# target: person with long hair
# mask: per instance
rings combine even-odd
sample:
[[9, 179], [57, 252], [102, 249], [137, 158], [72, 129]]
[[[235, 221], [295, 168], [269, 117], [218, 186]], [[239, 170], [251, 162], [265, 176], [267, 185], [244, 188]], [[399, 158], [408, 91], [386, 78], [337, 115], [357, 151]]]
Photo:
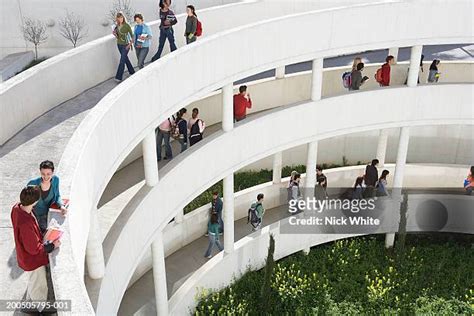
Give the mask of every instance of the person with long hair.
[[195, 7], [192, 5], [188, 5], [186, 9], [187, 15], [185, 32], [184, 35], [186, 39], [186, 44], [189, 44], [193, 42], [197, 39], [196, 35], [198, 19], [197, 21], [197, 15], [195, 11]]
[[440, 76], [440, 72], [438, 70], [438, 65], [440, 64], [440, 60], [435, 59], [431, 64], [429, 69], [428, 80], [429, 83], [434, 83], [438, 82]]
[[352, 199], [361, 199], [363, 198], [364, 186], [363, 181], [364, 183], [364, 177], [362, 176], [358, 176], [360, 177], [357, 177], [353, 188]]
[[170, 8], [171, 2], [170, 0], [164, 0], [160, 2], [160, 8], [159, 15], [161, 23], [160, 24], [160, 29], [159, 44], [158, 49], [156, 53], [152, 58], [152, 62], [160, 58], [165, 45], [166, 39], [168, 39], [170, 46], [171, 53], [177, 49], [175, 42], [173, 26], [178, 22], [176, 17], [174, 13]]
[[387, 176], [389, 175], [389, 171], [387, 170], [383, 170], [381, 175], [377, 183], [376, 188], [376, 192], [377, 196], [388, 196], [387, 183]]
[[360, 57], [355, 57], [353, 61], [351, 73], [352, 72], [357, 70], [357, 65], [360, 63], [362, 63], [362, 58]]
[[187, 122], [185, 118], [186, 112], [187, 114], [187, 109], [185, 108], [181, 108], [177, 113], [177, 117], [175, 123], [177, 125], [179, 132], [179, 136], [178, 140], [181, 146], [181, 153], [185, 151], [187, 148]]
[[218, 219], [218, 214], [214, 213], [210, 216], [210, 220], [208, 223], [208, 228], [209, 244], [204, 256], [209, 259], [213, 256], [211, 255], [212, 251], [212, 247], [213, 248], [215, 244], [217, 248], [222, 252], [223, 248], [219, 240], [219, 233], [220, 227]]
[[141, 69], [144, 67], [144, 62], [147, 55], [149, 51], [150, 41], [152, 37], [152, 32], [150, 27], [144, 21], [143, 14], [137, 13], [134, 18], [136, 24], [134, 28], [135, 41], [134, 42], [135, 50], [138, 62], [138, 68]]
[[120, 60], [115, 79], [117, 82], [121, 82], [123, 79], [125, 64], [130, 75], [135, 73], [133, 66], [128, 57], [128, 52], [132, 47], [134, 39], [134, 35], [131, 26], [128, 24], [124, 15], [121, 11], [116, 14], [116, 24], [112, 34], [116, 37], [117, 43], [117, 47], [119, 51], [120, 55]]
[[471, 195], [474, 189], [474, 166], [471, 166], [470, 169], [469, 173], [467, 177], [464, 182], [464, 188], [466, 192], [467, 195]]

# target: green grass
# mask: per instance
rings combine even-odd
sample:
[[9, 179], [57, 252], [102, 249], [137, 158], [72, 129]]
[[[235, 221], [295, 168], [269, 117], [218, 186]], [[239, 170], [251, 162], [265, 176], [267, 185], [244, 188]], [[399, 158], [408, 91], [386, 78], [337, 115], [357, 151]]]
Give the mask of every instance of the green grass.
[[[268, 315], [395, 315], [472, 315], [474, 311], [474, 264], [473, 236], [445, 234], [436, 235], [408, 235], [406, 242], [406, 256], [402, 264], [398, 264], [393, 254], [385, 250], [383, 236], [373, 236], [353, 238], [334, 242], [313, 248], [308, 255], [298, 253], [278, 261], [273, 274], [270, 309], [264, 312]], [[263, 270], [246, 273], [229, 287], [217, 292], [203, 292], [195, 313], [199, 315], [261, 315], [260, 306], [260, 291], [264, 275]]]

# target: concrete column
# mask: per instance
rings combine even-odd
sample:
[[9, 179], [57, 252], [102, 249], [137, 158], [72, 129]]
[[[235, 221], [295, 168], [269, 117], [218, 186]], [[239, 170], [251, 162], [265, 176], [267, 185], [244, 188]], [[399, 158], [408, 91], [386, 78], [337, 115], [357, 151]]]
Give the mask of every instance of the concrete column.
[[88, 274], [91, 279], [98, 279], [103, 278], [105, 270], [104, 256], [103, 254], [102, 241], [99, 224], [98, 222], [97, 209], [94, 208], [91, 212], [90, 217], [90, 225], [87, 243], [86, 248], [86, 262]]
[[231, 131], [232, 130], [234, 125], [233, 120], [234, 120], [233, 111], [233, 84], [231, 83], [222, 88], [222, 99], [223, 103], [222, 114], [223, 112], [222, 121], [222, 127], [225, 132]]
[[[402, 127], [400, 131], [399, 143], [398, 148], [397, 154], [396, 163], [393, 180], [393, 187], [392, 198], [397, 199], [401, 198], [401, 189], [403, 185], [404, 170], [405, 168], [408, 150], [409, 140], [409, 127]], [[386, 248], [393, 247], [394, 243], [395, 235], [394, 233], [386, 234], [385, 244]]]
[[314, 197], [314, 190], [310, 189], [315, 187], [316, 183], [316, 169], [317, 155], [318, 141], [313, 141], [315, 142], [308, 143], [306, 167], [305, 193], [308, 198]]
[[376, 157], [379, 161], [379, 167], [382, 168], [384, 167], [386, 154], [388, 137], [388, 130], [386, 129], [381, 129], [379, 133], [379, 134]]
[[151, 131], [144, 139], [142, 142], [143, 161], [144, 165], [144, 169], [146, 184], [151, 187], [155, 186], [159, 180], [158, 169], [155, 131]]
[[322, 92], [323, 62], [323, 58], [317, 58], [312, 61], [312, 79], [311, 96], [311, 100], [316, 101], [320, 100], [321, 98]]
[[157, 315], [160, 316], [168, 316], [168, 301], [167, 286], [166, 273], [164, 251], [163, 245], [162, 232], [159, 232], [158, 236], [152, 243], [151, 247], [153, 270], [153, 275], [155, 295]]
[[275, 70], [275, 78], [277, 79], [281, 79], [285, 77], [285, 66], [280, 66], [282, 67], [277, 67]]
[[232, 253], [234, 250], [234, 177], [233, 173], [223, 179], [223, 193], [224, 223], [224, 249], [225, 253]]
[[174, 219], [176, 223], [180, 223], [183, 222], [184, 214], [184, 209], [181, 209], [177, 214]]
[[396, 64], [398, 61], [398, 56], [399, 48], [397, 47], [393, 47], [388, 49], [388, 55], [390, 55], [394, 56], [395, 62]]
[[417, 86], [418, 79], [419, 75], [420, 64], [422, 51], [423, 46], [421, 45], [411, 46], [411, 50], [410, 63], [408, 75], [407, 84], [409, 87], [413, 87]]
[[274, 154], [273, 159], [273, 182], [274, 184], [281, 183], [282, 175], [282, 152], [278, 152]]

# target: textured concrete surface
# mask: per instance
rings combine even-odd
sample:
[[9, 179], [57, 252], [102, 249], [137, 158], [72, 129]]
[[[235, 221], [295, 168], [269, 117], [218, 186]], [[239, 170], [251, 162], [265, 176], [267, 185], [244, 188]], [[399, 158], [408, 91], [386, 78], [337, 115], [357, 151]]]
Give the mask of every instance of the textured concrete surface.
[[[26, 280], [23, 271], [17, 267], [14, 249], [14, 243], [10, 218], [11, 207], [18, 199], [19, 192], [28, 180], [39, 175], [38, 168], [38, 163], [46, 159], [51, 160], [57, 164], [62, 156], [63, 150], [71, 136], [90, 108], [96, 105], [98, 101], [116, 85], [112, 79], [85, 91], [78, 96], [56, 107], [37, 119], [21, 131], [0, 148], [0, 240], [1, 244], [0, 259], [0, 298], [5, 299], [22, 298], [26, 288]], [[103, 205], [133, 185], [140, 183], [143, 178], [143, 170], [140, 159], [131, 164], [132, 169], [117, 174], [112, 180], [105, 192], [100, 205]], [[474, 56], [474, 45], [457, 45], [429, 46], [424, 48], [425, 61], [437, 58], [444, 60], [472, 60]], [[325, 67], [340, 66], [350, 64], [354, 55], [325, 59]], [[386, 57], [386, 50], [362, 53], [367, 62], [380, 62]], [[310, 69], [310, 63], [303, 63], [287, 66], [286, 72], [291, 73]], [[125, 196], [108, 206], [114, 209], [122, 207], [129, 199]], [[274, 71], [269, 71], [248, 78], [242, 81], [258, 79], [273, 75]], [[408, 60], [408, 49], [400, 49], [399, 60]], [[133, 180], [124, 184], [123, 179]], [[111, 216], [111, 221], [119, 212]], [[161, 166], [167, 161], [162, 161]]]

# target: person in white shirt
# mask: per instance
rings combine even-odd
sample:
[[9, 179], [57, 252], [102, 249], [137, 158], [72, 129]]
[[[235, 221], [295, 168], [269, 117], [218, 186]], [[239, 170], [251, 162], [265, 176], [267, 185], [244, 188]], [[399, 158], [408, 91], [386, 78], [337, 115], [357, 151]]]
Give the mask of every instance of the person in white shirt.
[[188, 122], [189, 138], [189, 142], [190, 146], [191, 146], [203, 139], [203, 133], [205, 128], [205, 124], [204, 121], [199, 118], [198, 119], [199, 110], [198, 108], [194, 108], [192, 112], [192, 118], [190, 118]]

